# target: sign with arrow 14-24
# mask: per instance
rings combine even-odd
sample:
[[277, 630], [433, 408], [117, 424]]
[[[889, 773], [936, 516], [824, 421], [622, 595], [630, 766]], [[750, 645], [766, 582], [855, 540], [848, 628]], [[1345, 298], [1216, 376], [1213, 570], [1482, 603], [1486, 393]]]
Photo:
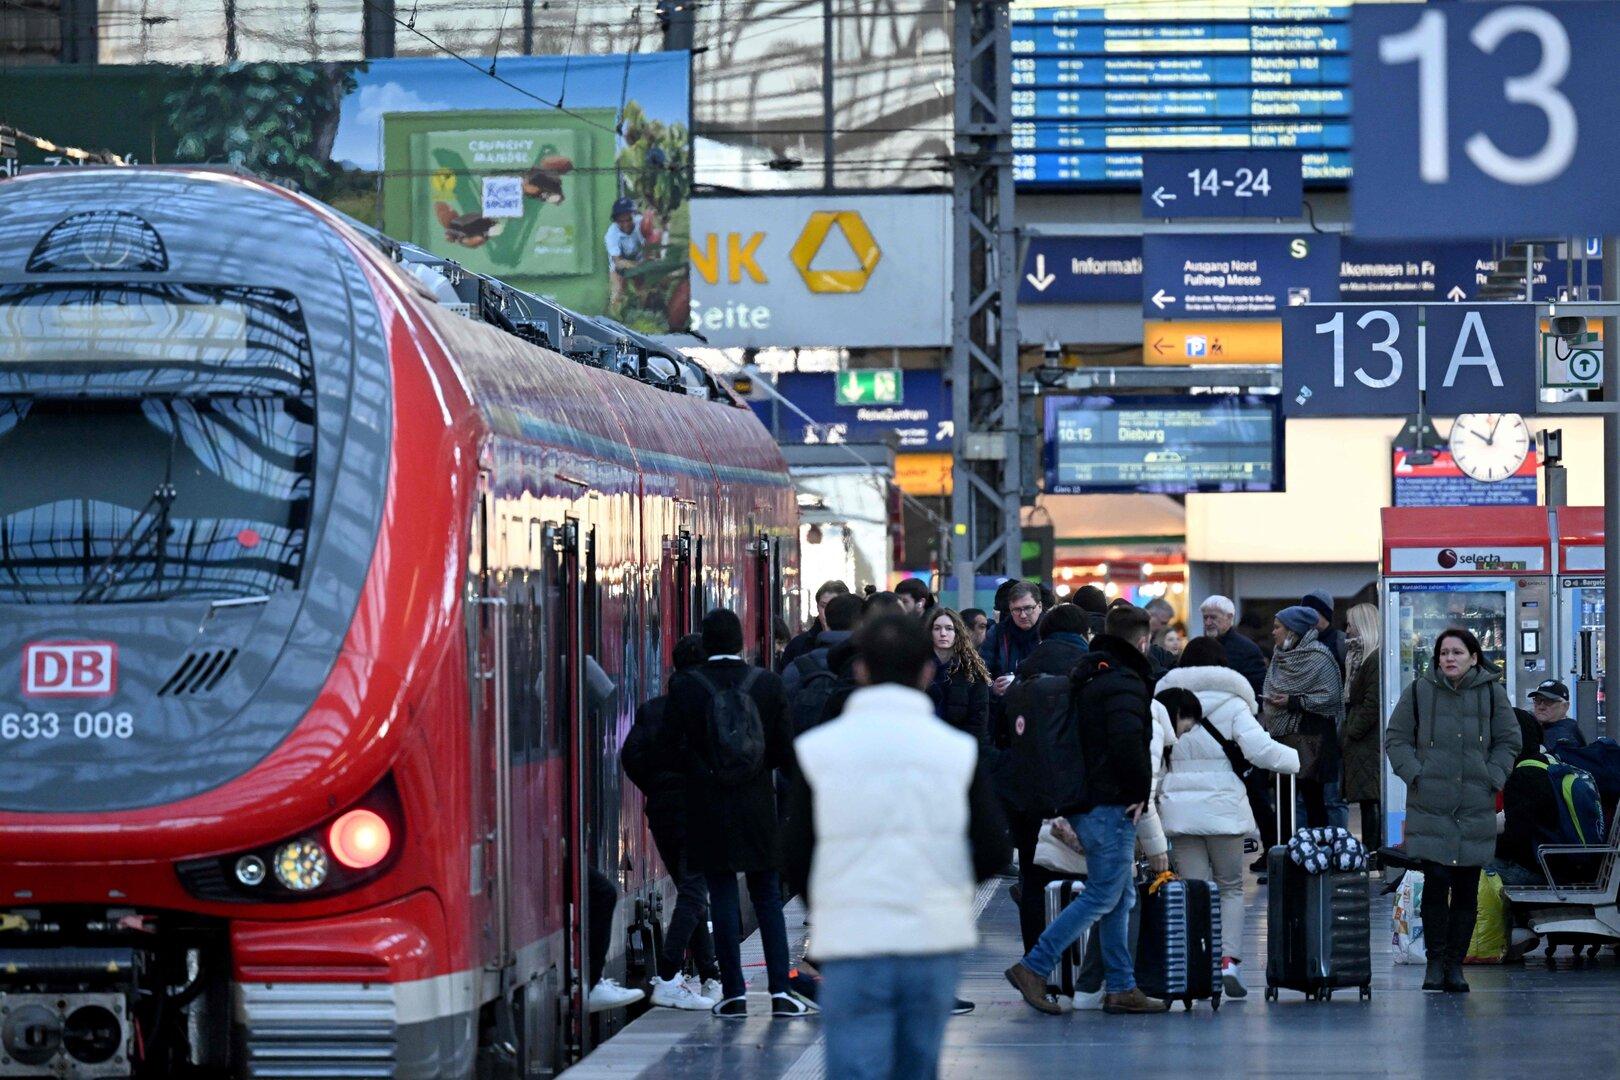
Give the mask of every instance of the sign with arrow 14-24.
[[1293, 151], [1230, 150], [1193, 152], [1181, 151], [1143, 153], [1142, 214], [1145, 218], [1169, 219], [1188, 218], [1292, 218], [1301, 215], [1303, 191], [1301, 154]]

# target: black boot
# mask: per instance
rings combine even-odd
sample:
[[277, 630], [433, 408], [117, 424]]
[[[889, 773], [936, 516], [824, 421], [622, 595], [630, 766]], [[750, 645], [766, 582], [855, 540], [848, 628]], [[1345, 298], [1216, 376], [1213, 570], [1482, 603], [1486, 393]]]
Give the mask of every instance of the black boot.
[[1449, 909], [1444, 903], [1431, 901], [1426, 891], [1420, 914], [1422, 918], [1427, 961], [1422, 991], [1437, 993], [1446, 991], [1445, 978], [1446, 965], [1449, 959], [1450, 938], [1448, 933], [1450, 924]]
[[1467, 953], [1474, 927], [1474, 918], [1461, 918], [1453, 916], [1450, 930], [1444, 974], [1443, 987], [1445, 992], [1454, 993], [1467, 993], [1471, 990], [1463, 972], [1463, 960]]

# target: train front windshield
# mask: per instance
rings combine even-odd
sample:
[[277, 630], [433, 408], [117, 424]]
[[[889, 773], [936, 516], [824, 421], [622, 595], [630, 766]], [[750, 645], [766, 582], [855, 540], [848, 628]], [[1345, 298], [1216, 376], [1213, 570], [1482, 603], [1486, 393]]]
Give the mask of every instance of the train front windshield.
[[180, 598], [245, 599], [299, 586], [303, 566], [314, 477], [314, 392], [308, 342], [295, 300], [273, 290], [157, 285], [54, 285], [0, 286], [0, 603], [126, 603]]

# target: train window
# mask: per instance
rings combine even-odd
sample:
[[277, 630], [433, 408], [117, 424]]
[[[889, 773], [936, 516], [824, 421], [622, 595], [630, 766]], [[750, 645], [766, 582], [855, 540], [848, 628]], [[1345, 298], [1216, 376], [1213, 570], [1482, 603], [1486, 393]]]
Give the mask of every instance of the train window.
[[148, 601], [174, 597], [233, 598], [256, 596], [296, 587], [302, 570], [311, 496], [314, 435], [311, 415], [286, 400], [245, 398], [64, 400], [0, 398], [0, 522], [0, 603], [82, 603]]
[[184, 597], [214, 599], [254, 597], [297, 587], [302, 574], [313, 490], [315, 433], [312, 364], [301, 315], [290, 296], [270, 290], [170, 285], [48, 285], [0, 286], [0, 477], [0, 603], [113, 603]]

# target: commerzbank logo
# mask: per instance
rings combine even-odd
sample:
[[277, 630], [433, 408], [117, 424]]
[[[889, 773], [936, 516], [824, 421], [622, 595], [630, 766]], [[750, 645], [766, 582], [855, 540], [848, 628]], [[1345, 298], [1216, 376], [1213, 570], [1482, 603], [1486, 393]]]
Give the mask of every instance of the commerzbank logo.
[[[810, 291], [816, 293], [857, 293], [864, 289], [881, 257], [881, 251], [863, 219], [855, 210], [814, 212], [789, 253], [790, 260], [801, 275]], [[839, 230], [859, 264], [854, 268], [815, 268], [813, 264], [835, 229]]]
[[[883, 254], [866, 222], [856, 210], [813, 211], [788, 251], [788, 261], [798, 272], [810, 292], [823, 295], [854, 294], [864, 291]], [[760, 260], [768, 234], [760, 231], [751, 233], [708, 233], [701, 242], [695, 237], [690, 245], [691, 264], [703, 282], [713, 287], [724, 279], [734, 286], [747, 279], [761, 286], [770, 280]]]

